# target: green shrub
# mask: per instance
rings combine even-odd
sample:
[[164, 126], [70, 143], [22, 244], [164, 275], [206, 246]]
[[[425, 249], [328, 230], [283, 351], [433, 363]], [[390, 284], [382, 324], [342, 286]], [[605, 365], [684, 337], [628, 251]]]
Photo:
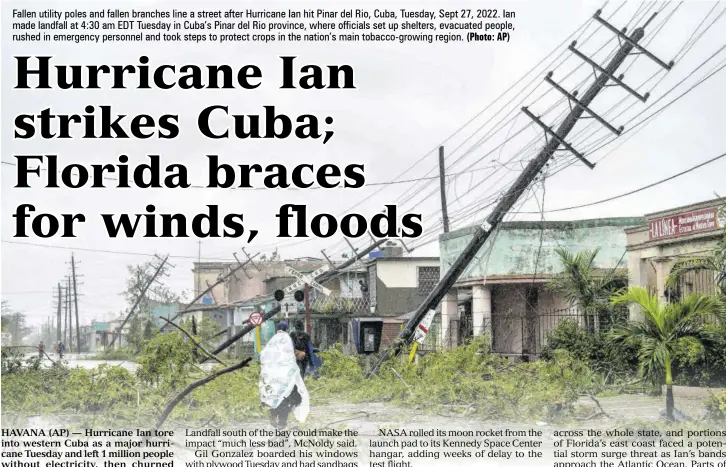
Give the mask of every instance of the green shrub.
[[707, 324], [705, 328], [706, 332], [713, 337], [703, 345], [695, 340], [685, 339], [678, 343], [674, 351], [673, 364], [674, 380], [676, 384], [682, 385], [704, 387], [723, 387], [726, 383], [726, 325], [719, 325]]
[[628, 377], [638, 372], [637, 346], [613, 348], [606, 345], [606, 334], [590, 332], [580, 326], [576, 319], [566, 319], [559, 322], [555, 328], [547, 336], [546, 344], [542, 348], [541, 356], [546, 360], [552, 360], [556, 351], [561, 350], [567, 351], [574, 359], [586, 362], [596, 372], [606, 376], [611, 380], [620, 377]]
[[704, 404], [709, 418], [715, 420], [726, 420], [726, 390], [716, 394], [707, 399]]

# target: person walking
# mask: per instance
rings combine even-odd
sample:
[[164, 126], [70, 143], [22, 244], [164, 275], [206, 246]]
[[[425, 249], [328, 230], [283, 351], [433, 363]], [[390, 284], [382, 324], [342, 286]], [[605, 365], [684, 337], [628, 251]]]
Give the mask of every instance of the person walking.
[[292, 340], [287, 332], [288, 326], [285, 321], [278, 324], [278, 331], [265, 346], [259, 357], [261, 367], [259, 385], [261, 403], [269, 407], [269, 414], [271, 425], [278, 430], [286, 427], [289, 415], [292, 412], [296, 420], [303, 423], [309, 414], [309, 396], [301, 374], [298, 367]]
[[305, 376], [308, 365], [312, 360], [312, 348], [311, 337], [304, 329], [304, 325], [302, 320], [296, 320], [294, 325], [295, 329], [290, 334], [293, 343], [298, 366], [302, 377], [304, 378]]
[[59, 342], [58, 344], [58, 348], [59, 360], [62, 360], [65, 350], [65, 345], [63, 342]]
[[38, 346], [38, 350], [39, 358], [40, 359], [42, 360], [45, 352], [45, 346], [43, 341], [41, 340]]

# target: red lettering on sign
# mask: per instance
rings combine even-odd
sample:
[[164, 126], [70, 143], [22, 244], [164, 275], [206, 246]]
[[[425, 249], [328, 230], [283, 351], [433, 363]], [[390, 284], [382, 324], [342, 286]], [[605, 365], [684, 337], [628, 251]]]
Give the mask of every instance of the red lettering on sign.
[[719, 228], [716, 216], [716, 208], [709, 208], [667, 217], [649, 220], [649, 239], [654, 240], [677, 237], [681, 235], [703, 232], [714, 230]]

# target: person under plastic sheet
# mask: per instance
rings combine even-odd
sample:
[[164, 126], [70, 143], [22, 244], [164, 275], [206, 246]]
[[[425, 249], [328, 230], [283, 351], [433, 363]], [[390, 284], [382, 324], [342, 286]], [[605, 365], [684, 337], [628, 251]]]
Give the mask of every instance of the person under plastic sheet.
[[286, 427], [290, 411], [298, 422], [304, 422], [309, 414], [309, 396], [297, 363], [292, 339], [287, 332], [288, 326], [286, 322], [281, 322], [278, 326], [278, 331], [266, 344], [259, 357], [261, 368], [259, 384], [261, 403], [270, 407], [270, 422], [274, 428], [282, 429]]

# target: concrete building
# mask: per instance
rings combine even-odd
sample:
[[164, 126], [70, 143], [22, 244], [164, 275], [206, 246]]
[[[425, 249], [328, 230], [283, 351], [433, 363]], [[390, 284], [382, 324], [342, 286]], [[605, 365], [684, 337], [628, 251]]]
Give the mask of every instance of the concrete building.
[[[710, 201], [679, 207], [646, 215], [647, 224], [626, 229], [629, 278], [630, 285], [646, 287], [655, 292], [664, 300], [697, 292], [702, 293], [715, 293], [716, 283], [714, 276], [704, 272], [689, 273], [677, 286], [675, 290], [668, 290], [664, 284], [674, 264], [681, 259], [707, 254], [713, 251], [724, 234], [726, 227], [726, 203], [722, 198]], [[631, 319], [639, 319], [638, 309], [634, 306], [631, 310]]]
[[440, 273], [439, 257], [411, 257], [393, 256], [375, 258], [368, 263], [368, 290], [370, 301], [371, 313], [383, 317], [393, 317], [403, 315], [418, 307], [423, 300], [439, 281]]
[[[574, 253], [599, 248], [595, 261], [596, 268], [607, 270], [614, 268], [625, 269], [627, 265], [625, 228], [645, 225], [644, 218], [609, 218], [566, 222], [505, 222], [482, 248], [451, 290], [442, 301], [440, 346], [455, 346], [466, 336], [488, 333], [492, 341], [493, 350], [498, 353], [516, 355], [537, 355], [541, 349], [547, 333], [554, 328], [559, 320], [578, 316], [563, 297], [546, 289], [545, 283], [561, 270], [560, 260], [554, 250], [561, 247]], [[444, 234], [440, 237], [441, 271], [442, 276], [471, 239], [476, 228], [468, 227]]]

